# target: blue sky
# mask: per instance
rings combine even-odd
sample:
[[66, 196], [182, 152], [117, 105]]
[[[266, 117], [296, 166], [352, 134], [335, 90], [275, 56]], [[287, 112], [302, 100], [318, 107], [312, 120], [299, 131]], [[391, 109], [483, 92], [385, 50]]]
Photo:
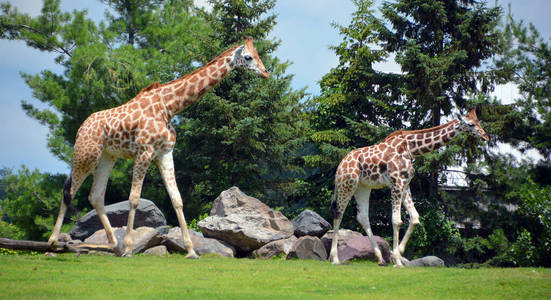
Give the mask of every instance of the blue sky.
[[[59, 173], [69, 173], [70, 167], [50, 154], [46, 145], [47, 128], [25, 115], [20, 106], [21, 99], [43, 108], [42, 103], [32, 97], [32, 93], [19, 74], [20, 71], [35, 74], [45, 69], [53, 70], [58, 72], [62, 70], [53, 61], [54, 55], [31, 49], [21, 42], [0, 40], [0, 142], [0, 167], [18, 168], [23, 164], [32, 169], [37, 168], [44, 172]], [[335, 29], [331, 27], [332, 21], [346, 26], [355, 7], [350, 1], [342, 0], [278, 0], [274, 11], [278, 16], [276, 25], [271, 36], [281, 40], [281, 45], [275, 54], [279, 58], [293, 63], [286, 73], [294, 74], [293, 87], [298, 89], [307, 86], [307, 91], [314, 95], [319, 93], [318, 81], [333, 67], [337, 66], [337, 58], [328, 47], [339, 43], [340, 37]], [[499, 0], [498, 3], [505, 6], [510, 2], [512, 12], [516, 17], [535, 24], [539, 31], [548, 39], [551, 35], [551, 21], [548, 14], [551, 9], [551, 0]], [[106, 7], [98, 1], [62, 0], [62, 9], [66, 11], [86, 8], [92, 20], [100, 20]], [[42, 0], [15, 0], [10, 2], [24, 12], [34, 15], [38, 14], [42, 6]], [[379, 65], [380, 70], [395, 72], [399, 72], [399, 68], [393, 63]], [[515, 93], [511, 87], [498, 91], [504, 97]], [[495, 2], [489, 0], [491, 7]]]

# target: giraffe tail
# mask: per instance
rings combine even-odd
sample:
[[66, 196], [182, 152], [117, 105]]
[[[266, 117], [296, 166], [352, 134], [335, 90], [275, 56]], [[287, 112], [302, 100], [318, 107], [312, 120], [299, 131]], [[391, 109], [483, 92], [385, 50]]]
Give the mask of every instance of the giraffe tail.
[[331, 211], [331, 216], [333, 219], [337, 219], [340, 218], [341, 211], [340, 213], [337, 200], [337, 185], [335, 185], [332, 202], [331, 203], [331, 208], [330, 213]]
[[64, 204], [68, 207], [68, 211], [72, 213], [76, 213], [76, 209], [72, 204], [72, 198], [70, 192], [72, 184], [72, 176], [69, 176], [65, 182], [63, 188], [63, 200]]

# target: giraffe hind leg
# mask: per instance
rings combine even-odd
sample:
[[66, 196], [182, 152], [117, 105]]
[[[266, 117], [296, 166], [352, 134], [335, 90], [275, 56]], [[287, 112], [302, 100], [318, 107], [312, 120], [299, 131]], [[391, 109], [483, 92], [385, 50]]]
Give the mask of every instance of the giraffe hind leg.
[[331, 204], [331, 212], [333, 215], [333, 239], [331, 242], [331, 249], [329, 253], [329, 257], [333, 264], [340, 264], [338, 247], [339, 235], [339, 230], [344, 212], [348, 203], [352, 197], [352, 195], [348, 193], [341, 193], [338, 188], [335, 188], [335, 199]]
[[369, 239], [374, 250], [374, 253], [380, 266], [386, 266], [387, 264], [383, 257], [380, 249], [375, 239], [370, 225], [369, 216], [369, 204], [371, 189], [367, 188], [358, 188], [354, 196], [356, 200], [357, 206], [357, 219], [364, 229]]

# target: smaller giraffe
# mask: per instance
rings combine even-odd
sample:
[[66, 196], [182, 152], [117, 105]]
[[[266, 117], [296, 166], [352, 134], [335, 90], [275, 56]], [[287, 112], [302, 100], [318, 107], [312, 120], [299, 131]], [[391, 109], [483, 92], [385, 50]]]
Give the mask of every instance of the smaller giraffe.
[[[464, 132], [488, 141], [489, 137], [479, 123], [474, 109], [472, 109], [467, 116], [461, 116], [445, 124], [432, 128], [408, 131], [400, 130], [391, 134], [378, 144], [353, 150], [342, 160], [337, 169], [335, 179], [335, 190], [334, 199], [331, 205], [331, 209], [334, 220], [334, 233], [330, 253], [332, 263], [339, 264], [337, 244], [338, 239], [337, 235], [343, 214], [349, 201], [354, 196], [357, 203], [357, 219], [368, 235], [378, 260], [379, 265], [387, 265], [382, 257], [380, 249], [374, 239], [369, 220], [369, 200], [371, 190], [391, 186], [393, 237], [392, 259], [395, 267], [402, 267], [401, 256], [404, 252], [406, 244], [415, 228], [419, 223], [419, 215], [414, 206], [410, 191], [409, 184], [414, 175], [414, 170], [412, 164], [414, 158], [437, 149], [443, 146], [460, 133]], [[402, 223], [400, 210], [402, 203], [406, 207], [410, 220], [408, 228], [399, 244], [399, 230]]]

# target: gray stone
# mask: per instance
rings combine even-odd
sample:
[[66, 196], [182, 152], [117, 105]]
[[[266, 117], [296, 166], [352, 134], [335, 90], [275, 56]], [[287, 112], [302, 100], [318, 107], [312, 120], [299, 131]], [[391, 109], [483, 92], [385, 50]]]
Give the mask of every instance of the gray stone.
[[[158, 232], [154, 228], [142, 226], [142, 227], [137, 228], [131, 232], [132, 242], [132, 254], [136, 254], [141, 252], [146, 249], [150, 248], [157, 245], [162, 241], [161, 237]], [[102, 229], [97, 231], [85, 240], [84, 239], [84, 243], [103, 245], [107, 245], [109, 242], [106, 234], [104, 229]], [[123, 250], [124, 239], [126, 232], [126, 227], [117, 227], [113, 228], [114, 234], [117, 241], [119, 249]]]
[[[338, 240], [337, 245], [341, 245], [344, 241], [354, 238], [364, 236], [359, 232], [354, 231], [347, 229], [339, 229]], [[328, 253], [330, 252], [331, 245], [333, 237], [333, 230], [329, 230], [320, 238], [325, 248]]]
[[[194, 250], [198, 255], [211, 254], [215, 254], [227, 257], [235, 257], [235, 249], [230, 245], [222, 241], [210, 238], [206, 238], [200, 233], [193, 230], [189, 229], [190, 237], [192, 241]], [[170, 252], [174, 252], [187, 253], [182, 236], [181, 235], [180, 227], [173, 227], [167, 235], [163, 235], [163, 240], [162, 244], [166, 246]]]
[[161, 256], [166, 256], [168, 253], [166, 246], [162, 245], [159, 245], [145, 250], [143, 253], [144, 255]]
[[322, 237], [327, 231], [331, 229], [331, 225], [324, 219], [318, 214], [310, 210], [303, 210], [292, 222], [294, 229], [294, 235], [298, 237], [309, 235], [312, 236]]
[[164, 226], [160, 226], [156, 228], [155, 228], [159, 233], [159, 234], [163, 235], [164, 234], [168, 234], [170, 230], [170, 226], [168, 225], [162, 225]]
[[292, 247], [292, 245], [296, 242], [297, 238], [295, 236], [291, 236], [290, 238], [273, 241], [253, 251], [253, 256], [257, 258], [263, 258], [267, 259], [271, 258], [275, 256], [287, 256]]
[[198, 227], [205, 236], [224, 241], [235, 247], [240, 254], [245, 254], [257, 249], [274, 240], [285, 239], [293, 235], [294, 230], [292, 224], [284, 215], [277, 211], [271, 209], [265, 204], [255, 198], [248, 196], [242, 192], [237, 187], [234, 187], [222, 192], [215, 200], [209, 216], [198, 223]]
[[297, 258], [300, 259], [308, 259], [319, 260], [323, 261], [327, 259], [327, 252], [322, 242], [318, 237], [308, 236], [304, 236], [299, 238], [298, 238], [291, 248], [287, 256], [287, 259]]
[[428, 256], [416, 259], [409, 261], [405, 260], [405, 264], [403, 259], [402, 261], [406, 267], [445, 267], [445, 264], [443, 260], [435, 256]]
[[[143, 226], [155, 228], [161, 226], [166, 225], [166, 220], [164, 216], [157, 206], [152, 201], [141, 198], [136, 211], [134, 226], [136, 228]], [[92, 210], [78, 220], [70, 231], [70, 234], [73, 239], [77, 239], [84, 240], [95, 232], [104, 228], [99, 219], [95, 210]], [[112, 227], [122, 227], [127, 225], [129, 206], [129, 201], [123, 201], [111, 205], [105, 206], [106, 213]]]
[[[371, 260], [376, 262], [378, 261], [375, 255], [374, 250], [369, 239], [369, 237], [365, 236], [358, 237], [352, 238], [342, 242], [338, 247], [338, 252], [339, 260], [342, 262], [353, 259], [362, 259]], [[386, 263], [390, 263], [391, 259], [391, 255], [389, 245], [387, 241], [378, 236], [374, 236], [375, 240], [377, 243], [381, 252], [382, 256]]]

